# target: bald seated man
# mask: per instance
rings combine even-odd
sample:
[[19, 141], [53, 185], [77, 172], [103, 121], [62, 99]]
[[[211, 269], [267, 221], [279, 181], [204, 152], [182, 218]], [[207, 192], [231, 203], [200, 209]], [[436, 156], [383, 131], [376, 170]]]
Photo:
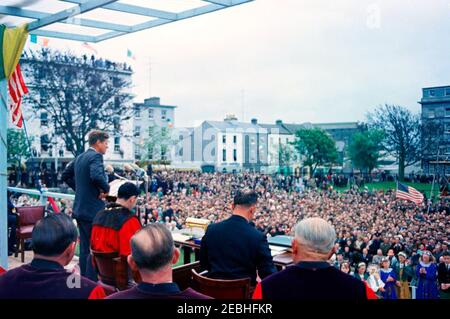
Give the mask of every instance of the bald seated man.
[[156, 223], [147, 226], [138, 231], [131, 239], [131, 255], [128, 256], [128, 264], [133, 271], [139, 271], [142, 281], [136, 286], [128, 290], [122, 291], [109, 296], [108, 299], [212, 299], [209, 297], [201, 294], [190, 288], [181, 291], [176, 283], [173, 282], [172, 271], [172, 265], [176, 264], [180, 255], [179, 249], [175, 248], [172, 236], [170, 232], [164, 224]]
[[320, 218], [307, 218], [298, 223], [295, 228], [295, 236], [292, 242], [293, 265], [262, 280], [257, 286], [253, 295], [253, 299], [317, 299], [328, 300], [335, 299], [354, 300], [377, 299], [375, 293], [363, 282], [333, 267], [328, 261], [335, 251], [336, 232], [331, 224]]

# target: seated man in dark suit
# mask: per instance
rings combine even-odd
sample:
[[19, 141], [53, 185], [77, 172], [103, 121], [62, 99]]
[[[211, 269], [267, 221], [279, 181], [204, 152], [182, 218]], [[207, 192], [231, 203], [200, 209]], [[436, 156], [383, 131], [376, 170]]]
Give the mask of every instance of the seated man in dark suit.
[[334, 243], [336, 239], [336, 234], [334, 228], [324, 220], [320, 218], [309, 218], [301, 221], [295, 228], [295, 237], [292, 242], [293, 259], [295, 264], [262, 280], [257, 286], [253, 295], [253, 299], [339, 299], [354, 300], [377, 299], [375, 293], [363, 282], [333, 267], [328, 261], [335, 251]]
[[251, 279], [252, 285], [256, 285], [257, 271], [260, 278], [264, 278], [276, 271], [268, 244], [266, 236], [249, 223], [252, 219], [256, 210], [257, 194], [253, 191], [238, 191], [234, 198], [234, 202], [232, 206], [233, 214], [230, 218], [216, 224], [211, 224], [208, 228], [201, 242], [200, 259], [202, 269], [208, 270], [207, 277], [222, 279], [237, 279], [249, 277]]
[[143, 281], [133, 288], [110, 295], [107, 299], [208, 299], [210, 298], [197, 292], [189, 288], [181, 292], [176, 283], [173, 283], [172, 266], [177, 262], [180, 254], [178, 249], [175, 248], [172, 236], [169, 230], [163, 224], [158, 223], [151, 224], [140, 230], [131, 238], [131, 254], [128, 258], [128, 263], [133, 272], [138, 270]]
[[101, 299], [106, 296], [103, 288], [88, 279], [66, 271], [63, 267], [69, 264], [73, 257], [75, 252], [76, 242], [78, 238], [77, 230], [71, 218], [64, 214], [60, 213], [47, 216], [36, 224], [32, 232], [32, 243], [34, 254], [34, 258], [31, 263], [8, 271], [0, 276], [0, 299]]
[[17, 219], [18, 219], [16, 214], [14, 213], [15, 207], [8, 195], [7, 208], [7, 225], [10, 230], [8, 237], [8, 256], [10, 256], [14, 253], [15, 249], [16, 239]]

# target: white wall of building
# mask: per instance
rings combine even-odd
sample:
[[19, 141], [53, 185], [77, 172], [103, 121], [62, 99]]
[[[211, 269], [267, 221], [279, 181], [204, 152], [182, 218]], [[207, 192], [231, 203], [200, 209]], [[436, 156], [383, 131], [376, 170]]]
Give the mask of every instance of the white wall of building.
[[[241, 169], [243, 162], [243, 136], [242, 132], [236, 131], [231, 131], [227, 132], [218, 132], [217, 146], [216, 161], [216, 166], [218, 167], [239, 166]], [[223, 150], [225, 150], [226, 157], [226, 161], [223, 161]], [[234, 152], [236, 152], [236, 160], [234, 160]], [[236, 143], [234, 143], [234, 138], [236, 138]], [[224, 137], [225, 139], [225, 144], [224, 141]]]

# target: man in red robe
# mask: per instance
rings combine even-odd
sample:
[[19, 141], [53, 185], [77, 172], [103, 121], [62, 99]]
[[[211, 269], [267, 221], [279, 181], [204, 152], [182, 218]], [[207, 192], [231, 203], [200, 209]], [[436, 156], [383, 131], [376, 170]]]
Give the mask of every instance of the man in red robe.
[[108, 204], [105, 209], [100, 211], [95, 217], [93, 221], [93, 226], [91, 238], [91, 249], [101, 252], [118, 252], [120, 256], [127, 256], [131, 254], [130, 240], [133, 235], [142, 227], [138, 218], [132, 210], [135, 207], [139, 190], [135, 184], [128, 182], [119, 187], [117, 199], [115, 203]]

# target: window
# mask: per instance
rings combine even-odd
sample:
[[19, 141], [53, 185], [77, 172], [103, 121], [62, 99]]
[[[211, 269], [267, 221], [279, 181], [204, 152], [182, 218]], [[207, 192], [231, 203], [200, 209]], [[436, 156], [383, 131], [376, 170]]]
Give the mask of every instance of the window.
[[134, 135], [135, 137], [139, 137], [140, 135], [141, 128], [140, 126], [136, 126], [134, 130]]
[[446, 123], [445, 126], [444, 130], [446, 134], [450, 134], [450, 123]]
[[165, 160], [167, 159], [166, 156], [166, 149], [167, 148], [163, 147], [161, 149], [161, 160]]
[[141, 160], [141, 155], [140, 150], [137, 146], [135, 149], [135, 159], [139, 160], [140, 158]]
[[233, 161], [236, 162], [237, 162], [237, 151], [235, 148], [233, 151]]
[[48, 100], [48, 95], [46, 91], [44, 90], [40, 90], [40, 102], [42, 105], [46, 105]]
[[223, 149], [222, 156], [222, 161], [225, 162], [226, 162], [226, 149]]
[[237, 142], [237, 137], [235, 134], [233, 137], [233, 143], [236, 144]]
[[153, 147], [149, 146], [148, 149], [148, 158], [149, 160], [153, 160], [153, 155], [154, 151]]
[[183, 148], [180, 148], [178, 154], [181, 158], [183, 155]]
[[426, 117], [430, 118], [434, 118], [435, 116], [435, 112], [431, 110], [429, 110], [427, 114], [428, 116]]
[[430, 97], [434, 97], [435, 95], [435, 91], [433, 90], [429, 90], [429, 95]]
[[41, 126], [48, 126], [48, 113], [43, 111], [42, 111], [40, 115], [40, 120]]
[[136, 118], [140, 118], [141, 116], [140, 111], [140, 107], [136, 106], [134, 111], [135, 115]]
[[155, 119], [154, 118], [154, 109], [149, 109], [148, 112], [148, 118], [151, 120]]
[[445, 117], [450, 117], [450, 108], [446, 108], [445, 111]]
[[446, 89], [445, 90], [445, 96], [450, 96], [450, 89], [448, 88]]
[[115, 136], [114, 139], [114, 150], [115, 152], [119, 152], [120, 150], [120, 136]]
[[226, 144], [226, 135], [224, 135], [223, 134], [222, 139], [223, 144]]
[[46, 134], [44, 134], [40, 136], [41, 152], [45, 152], [48, 151], [50, 142], [49, 136]]
[[149, 134], [149, 137], [152, 137], [154, 134], [154, 127], [153, 126], [149, 126], [148, 130]]
[[120, 105], [121, 103], [120, 98], [119, 96], [115, 96], [114, 99], [114, 103], [115, 109], [120, 109], [121, 105]]
[[161, 120], [166, 120], [167, 116], [167, 110], [162, 110], [161, 113]]

